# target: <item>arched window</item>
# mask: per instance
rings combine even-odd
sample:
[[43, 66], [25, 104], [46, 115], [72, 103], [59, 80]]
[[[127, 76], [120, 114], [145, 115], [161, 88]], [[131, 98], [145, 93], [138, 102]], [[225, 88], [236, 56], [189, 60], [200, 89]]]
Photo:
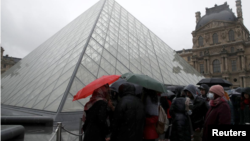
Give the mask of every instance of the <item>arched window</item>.
[[218, 37], [217, 33], [214, 33], [213, 36], [213, 44], [217, 44], [218, 42]]
[[229, 41], [234, 41], [234, 32], [235, 31], [231, 30], [229, 32]]
[[219, 73], [220, 71], [220, 64], [219, 59], [218, 61], [217, 59], [213, 61], [213, 72], [215, 73]]
[[201, 35], [198, 40], [198, 42], [199, 46], [203, 46], [203, 39]]

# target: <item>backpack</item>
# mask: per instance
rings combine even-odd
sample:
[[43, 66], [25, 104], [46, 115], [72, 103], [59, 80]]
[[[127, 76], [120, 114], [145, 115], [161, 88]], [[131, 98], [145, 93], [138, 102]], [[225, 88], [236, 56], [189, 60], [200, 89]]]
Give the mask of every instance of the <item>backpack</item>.
[[169, 126], [169, 121], [167, 117], [167, 115], [161, 105], [159, 107], [159, 114], [158, 121], [156, 125], [156, 131], [159, 135], [162, 134], [167, 131], [167, 130]]

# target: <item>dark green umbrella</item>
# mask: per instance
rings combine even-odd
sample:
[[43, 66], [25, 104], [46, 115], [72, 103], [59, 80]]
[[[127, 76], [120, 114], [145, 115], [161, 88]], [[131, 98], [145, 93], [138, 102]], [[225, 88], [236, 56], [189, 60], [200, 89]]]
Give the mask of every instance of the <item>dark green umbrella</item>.
[[163, 83], [160, 82], [146, 75], [140, 74], [128, 73], [126, 73], [122, 75], [121, 78], [126, 79], [128, 83], [129, 82], [134, 83], [139, 85], [148, 89], [150, 89], [160, 92], [167, 93], [167, 90]]

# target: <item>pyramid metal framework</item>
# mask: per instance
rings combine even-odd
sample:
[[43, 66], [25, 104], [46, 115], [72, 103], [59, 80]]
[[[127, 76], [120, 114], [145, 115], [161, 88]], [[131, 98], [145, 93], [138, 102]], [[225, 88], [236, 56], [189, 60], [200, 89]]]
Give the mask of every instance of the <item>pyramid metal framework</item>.
[[82, 111], [85, 104], [88, 100], [88, 98], [72, 102], [73, 97], [79, 90], [92, 81], [104, 75], [110, 75], [115, 74], [120, 75], [124, 73], [131, 72], [141, 74], [145, 74], [166, 84], [181, 85], [195, 84], [204, 77], [192, 67], [184, 60], [172, 49], [144, 25], [121, 6], [113, 0], [101, 0], [42, 44], [2, 75], [2, 84], [1, 89], [2, 93], [1, 100], [1, 104], [6, 106], [37, 110], [38, 111], [48, 111], [57, 113]]

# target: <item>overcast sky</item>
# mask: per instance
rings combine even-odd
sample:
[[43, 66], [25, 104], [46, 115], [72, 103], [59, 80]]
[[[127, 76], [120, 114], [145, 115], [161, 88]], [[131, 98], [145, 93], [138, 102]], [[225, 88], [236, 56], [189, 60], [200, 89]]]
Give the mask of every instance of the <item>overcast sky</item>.
[[[9, 56], [23, 58], [58, 31], [94, 4], [99, 0], [1, 0], [1, 44], [5, 51], [4, 55], [8, 54]], [[205, 13], [205, 7], [209, 8], [214, 7], [215, 4], [219, 5], [223, 4], [227, 1], [225, 0], [115, 0], [157, 35], [171, 47], [175, 50], [187, 49], [192, 48], [192, 37], [191, 32], [194, 31], [196, 24], [195, 12], [200, 11], [202, 17]], [[241, 0], [242, 2], [243, 17], [245, 26], [250, 30], [250, 0]], [[227, 0], [229, 6], [237, 17], [236, 10], [236, 5], [235, 0]]]

